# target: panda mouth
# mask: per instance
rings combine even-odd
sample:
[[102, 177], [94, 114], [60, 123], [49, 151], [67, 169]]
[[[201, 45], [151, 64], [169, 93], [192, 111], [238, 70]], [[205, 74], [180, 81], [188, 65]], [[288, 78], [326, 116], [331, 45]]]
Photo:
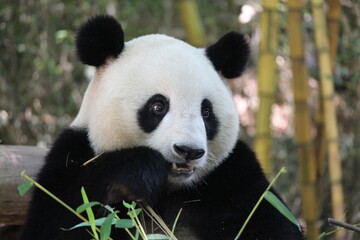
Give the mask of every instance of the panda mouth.
[[172, 163], [172, 166], [171, 171], [172, 175], [179, 176], [190, 176], [194, 171], [195, 167], [187, 164], [181, 163]]

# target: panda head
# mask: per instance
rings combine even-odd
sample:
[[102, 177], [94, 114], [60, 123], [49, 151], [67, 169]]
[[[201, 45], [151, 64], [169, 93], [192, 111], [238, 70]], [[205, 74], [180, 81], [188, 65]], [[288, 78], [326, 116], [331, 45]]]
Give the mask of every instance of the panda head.
[[171, 170], [168, 180], [171, 185], [184, 185], [196, 182], [222, 162], [232, 150], [236, 142], [239, 129], [238, 115], [226, 79], [238, 77], [245, 67], [249, 53], [248, 46], [242, 35], [233, 32], [227, 34], [216, 43], [205, 49], [195, 48], [180, 40], [157, 34], [143, 36], [124, 43], [123, 31], [119, 23], [110, 16], [98, 16], [89, 20], [80, 30], [77, 36], [77, 51], [81, 62], [97, 67], [96, 73], [89, 85], [80, 110], [71, 127], [87, 129], [92, 147], [97, 154], [110, 151], [139, 146], [148, 146], [160, 152], [168, 162]]

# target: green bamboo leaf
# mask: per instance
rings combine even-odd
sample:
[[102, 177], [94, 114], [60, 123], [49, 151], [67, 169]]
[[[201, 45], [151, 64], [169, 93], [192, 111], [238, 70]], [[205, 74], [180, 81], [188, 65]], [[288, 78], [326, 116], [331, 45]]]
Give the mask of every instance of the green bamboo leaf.
[[[90, 225], [90, 224], [86, 222], [83, 222], [74, 226], [69, 229], [63, 229], [66, 230], [71, 230], [82, 227], [89, 227]], [[102, 226], [102, 225], [106, 219], [106, 217], [102, 217], [104, 218], [99, 218], [95, 220], [94, 221], [95, 226]], [[112, 222], [112, 226], [113, 225], [116, 223], [116, 219], [115, 218]]]
[[294, 216], [288, 209], [281, 201], [278, 197], [275, 196], [272, 192], [268, 191], [265, 194], [265, 199], [281, 213], [290, 221], [296, 225], [300, 230], [301, 228], [299, 223], [297, 220]]
[[[95, 223], [95, 219], [94, 214], [91, 208], [92, 207], [88, 207], [87, 209], [86, 207], [86, 212], [88, 216], [88, 221], [89, 219], [91, 229], [93, 234], [96, 239], [98, 239], [98, 235], [96, 231]], [[81, 193], [83, 200], [84, 204], [88, 204], [89, 202], [87, 195], [84, 188], [85, 187], [81, 187]]]
[[319, 237], [318, 239], [320, 240], [324, 238], [325, 238], [326, 234], [327, 236], [326, 232], [323, 232]]
[[123, 200], [123, 204], [126, 208], [130, 209], [131, 208], [131, 204], [128, 203]]
[[115, 227], [118, 228], [131, 228], [135, 226], [134, 222], [132, 220], [128, 219], [118, 219], [117, 218]]
[[142, 209], [135, 209], [128, 212], [128, 214], [129, 216], [134, 218], [139, 215]]
[[23, 196], [28, 192], [33, 185], [33, 183], [29, 181], [28, 182], [22, 183], [22, 184], [18, 186], [18, 190], [20, 195]]
[[106, 205], [105, 204], [104, 208], [111, 212], [114, 212], [114, 208], [110, 207], [112, 206]]
[[108, 215], [105, 220], [101, 226], [100, 231], [100, 239], [103, 240], [108, 240], [109, 236], [110, 238], [111, 231], [111, 227], [113, 223], [114, 222], [112, 221], [117, 219], [114, 219], [115, 215], [115, 213], [112, 213]]
[[91, 201], [93, 202], [85, 203], [84, 203], [77, 208], [76, 211], [77, 213], [81, 213], [87, 209], [88, 208], [90, 208], [96, 205], [100, 205], [100, 203], [95, 201]]
[[170, 240], [172, 239], [168, 236], [161, 234], [147, 234], [146, 237], [147, 235], [147, 239], [152, 240]]

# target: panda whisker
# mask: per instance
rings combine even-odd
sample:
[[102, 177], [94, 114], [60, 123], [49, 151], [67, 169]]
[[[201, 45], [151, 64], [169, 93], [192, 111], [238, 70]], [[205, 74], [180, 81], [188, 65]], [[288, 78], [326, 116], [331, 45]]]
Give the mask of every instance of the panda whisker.
[[200, 178], [201, 181], [206, 185], [208, 185], [207, 181], [203, 178]]
[[201, 195], [200, 190], [199, 192], [198, 185], [199, 185], [198, 181], [193, 181], [191, 182], [187, 185], [186, 186], [187, 190], [190, 191], [194, 191], [194, 190], [200, 195]]
[[216, 159], [216, 158], [213, 153], [208, 153], [208, 159], [212, 161], [215, 161]]

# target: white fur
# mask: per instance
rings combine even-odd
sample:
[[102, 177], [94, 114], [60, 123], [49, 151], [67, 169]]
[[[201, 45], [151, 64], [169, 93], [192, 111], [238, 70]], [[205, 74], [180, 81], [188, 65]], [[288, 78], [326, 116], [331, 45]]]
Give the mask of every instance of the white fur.
[[[206, 150], [205, 156], [193, 162], [197, 169], [185, 182], [196, 181], [213, 169], [230, 153], [235, 144], [238, 135], [239, 125], [237, 112], [229, 90], [206, 56], [204, 50], [195, 48], [179, 40], [163, 35], [146, 35], [126, 43], [124, 50], [117, 59], [109, 61], [106, 65], [98, 69], [95, 77], [89, 85], [87, 90], [79, 113], [71, 126], [76, 127], [88, 128], [90, 140], [94, 149], [98, 153], [142, 145], [149, 146], [161, 152], [169, 162], [180, 162], [173, 148], [173, 144], [188, 145]], [[152, 95], [161, 94], [170, 99], [170, 108], [158, 127], [149, 134], [142, 131], [137, 122], [137, 112]], [[201, 115], [201, 103], [205, 98], [211, 101], [214, 112], [219, 122], [218, 132], [212, 141], [208, 141], [204, 124]], [[177, 180], [170, 179], [175, 184]]]

